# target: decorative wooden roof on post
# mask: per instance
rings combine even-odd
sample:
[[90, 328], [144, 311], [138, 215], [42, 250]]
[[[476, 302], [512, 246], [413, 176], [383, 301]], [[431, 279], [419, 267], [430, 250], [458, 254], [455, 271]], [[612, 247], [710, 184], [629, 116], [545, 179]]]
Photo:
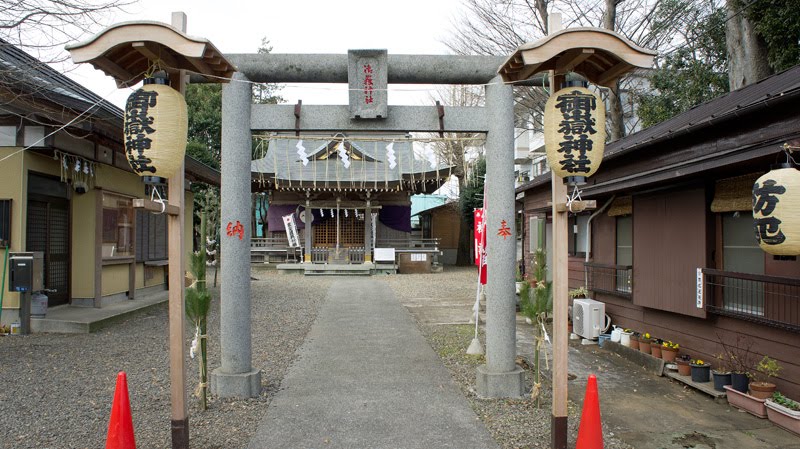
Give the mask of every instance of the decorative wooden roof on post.
[[521, 45], [515, 51], [499, 68], [498, 72], [505, 82], [524, 81], [542, 71], [554, 71], [557, 76], [573, 71], [583, 76], [591, 83], [603, 86], [609, 85], [625, 74], [637, 68], [651, 68], [656, 52], [636, 45], [613, 31], [596, 28], [583, 27], [561, 30], [536, 41]]
[[163, 23], [151, 21], [136, 21], [114, 24], [86, 41], [66, 46], [75, 63], [89, 63], [99, 70], [114, 78], [119, 88], [133, 85], [142, 80], [153, 62], [159, 62], [169, 74], [182, 70], [204, 76], [209, 83], [225, 83], [233, 75], [235, 68], [208, 39], [189, 36], [172, 26]]
[[[551, 96], [557, 91], [567, 73], [574, 72], [583, 76], [591, 83], [603, 86], [613, 85], [621, 76], [637, 68], [650, 68], [658, 52], [639, 47], [613, 31], [595, 28], [578, 28], [561, 30], [561, 14], [551, 13], [549, 26], [550, 34], [542, 39], [521, 45], [499, 68], [498, 73], [506, 83], [523, 81], [542, 71], [550, 71]], [[552, 264], [553, 286], [554, 347], [553, 352], [553, 396], [551, 434], [551, 447], [558, 449], [567, 449], [567, 380], [568, 341], [567, 324], [568, 316], [568, 247], [568, 213], [564, 201], [568, 197], [566, 184], [553, 173], [551, 177], [552, 192], [553, 244]]]
[[[170, 74], [170, 85], [181, 94], [185, 95], [187, 72], [203, 75], [209, 82], [228, 82], [236, 68], [206, 39], [186, 36], [186, 14], [176, 11], [172, 16], [172, 26], [158, 22], [142, 21], [122, 23], [109, 27], [87, 41], [67, 46], [75, 63], [89, 63], [115, 79], [118, 87], [126, 87], [138, 83], [156, 66]], [[169, 318], [171, 421], [173, 448], [187, 448], [189, 444], [189, 428], [186, 398], [184, 361], [185, 357], [184, 338], [185, 334], [184, 309], [184, 237], [183, 232], [184, 164], [182, 164], [168, 182], [169, 204], [160, 209], [168, 213], [169, 255]], [[146, 210], [152, 210], [154, 205], [146, 200], [141, 200], [138, 205]]]

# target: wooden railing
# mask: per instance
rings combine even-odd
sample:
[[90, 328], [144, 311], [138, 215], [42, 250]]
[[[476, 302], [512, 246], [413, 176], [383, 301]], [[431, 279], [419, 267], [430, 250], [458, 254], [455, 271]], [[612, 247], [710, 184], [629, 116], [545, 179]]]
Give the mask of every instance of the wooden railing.
[[630, 299], [632, 297], [633, 267], [624, 265], [617, 265], [586, 262], [584, 265], [586, 270], [587, 288], [591, 291], [609, 294]]
[[711, 269], [703, 269], [704, 280], [703, 299], [707, 313], [732, 317], [800, 333], [800, 279], [729, 272]]
[[297, 262], [302, 255], [302, 248], [291, 248], [288, 244], [288, 240], [284, 237], [268, 237], [264, 238], [251, 238], [251, 262], [260, 262], [267, 263], [272, 261], [285, 262]]

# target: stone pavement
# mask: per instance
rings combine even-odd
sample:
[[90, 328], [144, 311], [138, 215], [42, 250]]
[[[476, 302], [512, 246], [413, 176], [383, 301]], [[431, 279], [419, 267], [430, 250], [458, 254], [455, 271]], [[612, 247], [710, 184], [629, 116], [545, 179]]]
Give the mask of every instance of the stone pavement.
[[[709, 396], [664, 377], [660, 377], [616, 353], [594, 346], [583, 346], [577, 341], [571, 341], [569, 349], [569, 372], [576, 377], [568, 383], [568, 398], [580, 408], [583, 401], [588, 375], [597, 375], [601, 412], [603, 425], [623, 441], [638, 449], [800, 449], [800, 438], [774, 425], [766, 419], [760, 419], [736, 409], [725, 402], [717, 403]], [[404, 304], [419, 322], [431, 325], [468, 324], [475, 295], [466, 290], [457, 295], [436, 293], [432, 291], [404, 300]], [[517, 353], [533, 360], [534, 328], [517, 313]], [[464, 276], [467, 283], [473, 279], [475, 275]]]
[[408, 311], [400, 304], [387, 284], [373, 277], [337, 279], [329, 291], [325, 303], [299, 352], [299, 357], [287, 374], [265, 417], [250, 444], [250, 448], [393, 448], [470, 448], [493, 449], [497, 446], [417, 327]]

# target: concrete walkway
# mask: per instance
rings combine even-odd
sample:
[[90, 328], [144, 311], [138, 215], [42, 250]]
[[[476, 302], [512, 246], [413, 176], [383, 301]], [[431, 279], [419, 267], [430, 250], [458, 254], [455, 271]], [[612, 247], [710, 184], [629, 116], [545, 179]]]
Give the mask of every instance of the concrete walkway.
[[269, 406], [268, 413], [250, 444], [250, 448], [393, 448], [470, 448], [493, 449], [497, 446], [417, 327], [407, 310], [400, 304], [387, 284], [374, 278], [355, 279], [349, 278], [336, 281], [329, 290], [326, 301], [300, 350], [299, 357], [283, 380], [280, 391]]

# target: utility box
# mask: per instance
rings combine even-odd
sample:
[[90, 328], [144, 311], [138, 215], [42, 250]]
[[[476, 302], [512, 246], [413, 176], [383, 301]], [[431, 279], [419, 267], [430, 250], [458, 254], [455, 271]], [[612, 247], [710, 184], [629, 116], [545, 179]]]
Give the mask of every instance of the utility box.
[[31, 292], [44, 290], [43, 252], [19, 252], [19, 253], [9, 253], [9, 291], [16, 292]]

